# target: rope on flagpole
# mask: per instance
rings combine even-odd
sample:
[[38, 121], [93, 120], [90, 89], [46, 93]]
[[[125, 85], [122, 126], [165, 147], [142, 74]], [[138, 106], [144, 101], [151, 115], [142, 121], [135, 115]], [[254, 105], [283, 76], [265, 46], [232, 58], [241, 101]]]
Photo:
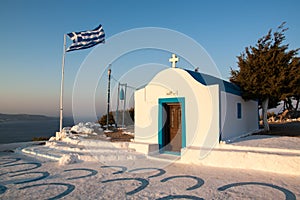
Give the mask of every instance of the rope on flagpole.
[[66, 47], [66, 34], [64, 34], [64, 43], [63, 48], [62, 65], [62, 72], [61, 83], [60, 100], [60, 133], [62, 132], [63, 118], [63, 98], [64, 82], [64, 67], [65, 63]]

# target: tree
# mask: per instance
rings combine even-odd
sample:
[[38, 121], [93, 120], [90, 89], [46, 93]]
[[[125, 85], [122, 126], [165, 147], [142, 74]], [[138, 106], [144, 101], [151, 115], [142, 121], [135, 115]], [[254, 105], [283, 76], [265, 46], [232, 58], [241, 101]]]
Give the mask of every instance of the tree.
[[[284, 102], [284, 107], [290, 111], [296, 111], [298, 110], [300, 95], [300, 58], [298, 57], [294, 57], [289, 67], [282, 71], [281, 74], [282, 79], [284, 79], [285, 83], [286, 84], [282, 85], [282, 89], [284, 92], [281, 98]], [[296, 104], [294, 108], [294, 105], [293, 107], [292, 100], [296, 100]]]
[[131, 107], [128, 111], [132, 121], [134, 121], [134, 107]]
[[237, 56], [238, 60], [237, 65], [238, 63], [239, 70], [235, 70], [231, 69], [231, 76], [230, 81], [238, 85], [241, 89], [243, 98], [247, 100], [252, 99], [257, 99], [262, 110], [263, 118], [264, 130], [269, 132], [269, 126], [267, 120], [267, 110], [270, 106], [275, 107], [279, 101], [285, 96], [289, 96], [294, 93], [291, 86], [297, 83], [292, 83], [291, 79], [295, 77], [291, 69], [296, 66], [296, 61], [298, 60], [295, 56], [297, 53], [298, 49], [294, 50], [288, 50], [288, 44], [283, 44], [285, 37], [285, 33], [287, 29], [284, 28], [285, 23], [282, 23], [275, 32], [269, 30], [268, 34], [259, 39], [255, 46], [246, 47], [244, 52]]

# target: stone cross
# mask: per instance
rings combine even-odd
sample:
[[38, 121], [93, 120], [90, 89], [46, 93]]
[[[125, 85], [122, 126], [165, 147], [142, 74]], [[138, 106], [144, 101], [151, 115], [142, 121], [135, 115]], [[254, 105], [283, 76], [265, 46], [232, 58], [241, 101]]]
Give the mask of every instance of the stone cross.
[[173, 63], [172, 64], [172, 68], [176, 68], [176, 64], [179, 60], [178, 56], [177, 58], [175, 54], [172, 54], [172, 56], [169, 60], [169, 62]]

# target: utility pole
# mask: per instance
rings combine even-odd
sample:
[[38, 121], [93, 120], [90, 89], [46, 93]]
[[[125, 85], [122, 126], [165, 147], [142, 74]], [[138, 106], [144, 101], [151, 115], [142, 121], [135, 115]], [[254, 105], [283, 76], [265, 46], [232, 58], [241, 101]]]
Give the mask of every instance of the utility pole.
[[111, 64], [109, 65], [108, 74], [108, 84], [107, 99], [107, 129], [108, 131], [109, 123], [109, 118], [110, 102], [110, 84], [111, 74], [111, 70], [110, 68]]

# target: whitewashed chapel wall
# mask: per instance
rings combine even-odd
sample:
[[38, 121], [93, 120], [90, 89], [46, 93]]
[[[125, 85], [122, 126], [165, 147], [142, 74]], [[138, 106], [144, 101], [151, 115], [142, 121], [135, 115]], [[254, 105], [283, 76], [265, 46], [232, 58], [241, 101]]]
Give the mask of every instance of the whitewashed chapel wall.
[[208, 142], [213, 143], [218, 142], [219, 138], [219, 89], [218, 85], [210, 86], [204, 86], [191, 77], [186, 71], [176, 68], [171, 68], [163, 71], [156, 75], [150, 83], [144, 88], [136, 91], [135, 96], [135, 141], [147, 143], [158, 144], [158, 98], [165, 98], [184, 97], [185, 99], [186, 146], [201, 146]]
[[[258, 107], [257, 102], [252, 100], [246, 101], [242, 99], [242, 97], [229, 93], [221, 92], [221, 112], [222, 140], [226, 140], [230, 139], [258, 130]], [[238, 110], [237, 109], [237, 103], [241, 103], [241, 118], [239, 119], [237, 115]]]

